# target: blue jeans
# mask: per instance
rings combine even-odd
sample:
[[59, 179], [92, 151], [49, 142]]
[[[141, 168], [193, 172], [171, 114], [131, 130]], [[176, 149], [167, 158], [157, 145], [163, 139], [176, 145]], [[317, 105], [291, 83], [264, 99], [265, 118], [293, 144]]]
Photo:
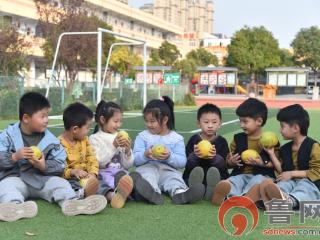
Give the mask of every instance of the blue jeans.
[[250, 174], [240, 174], [238, 175], [229, 177], [227, 180], [231, 183], [231, 189], [229, 194], [228, 197], [237, 196], [241, 196], [247, 193], [250, 189], [252, 187], [257, 184], [259, 184], [263, 181], [269, 177], [264, 176], [260, 174], [256, 175]]
[[301, 178], [303, 179], [297, 179], [286, 181], [279, 181], [277, 184], [283, 192], [287, 193], [292, 196], [299, 201], [304, 201], [319, 200], [320, 198], [320, 192], [316, 185], [312, 183], [309, 179], [305, 178]]

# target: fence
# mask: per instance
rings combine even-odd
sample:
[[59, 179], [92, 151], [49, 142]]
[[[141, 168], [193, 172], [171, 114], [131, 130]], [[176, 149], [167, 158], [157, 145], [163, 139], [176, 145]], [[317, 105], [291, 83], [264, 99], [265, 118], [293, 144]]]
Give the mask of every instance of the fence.
[[[30, 91], [35, 91], [45, 95], [46, 89], [47, 79], [28, 80], [28, 81], [20, 77], [12, 76], [0, 76], [0, 118], [9, 118], [18, 116], [18, 108], [19, 100], [23, 93]], [[59, 84], [53, 84], [50, 89], [49, 100], [51, 104], [51, 110], [50, 115], [61, 115], [64, 108], [69, 104], [76, 101], [79, 101], [85, 104], [89, 107], [94, 110], [96, 105], [96, 82], [75, 82], [72, 89], [67, 89], [64, 81], [60, 81]], [[142, 110], [143, 84], [131, 83], [133, 84], [126, 84], [123, 82], [112, 83], [112, 88], [108, 88], [108, 85], [103, 89], [102, 98], [107, 101], [114, 101], [121, 105], [124, 110]], [[189, 86], [187, 83], [175, 86], [171, 85], [148, 85], [147, 94], [147, 99], [148, 101], [163, 95], [167, 95], [174, 99], [175, 103], [182, 104], [185, 96], [189, 91]], [[28, 87], [28, 85], [33, 85], [32, 87]]]

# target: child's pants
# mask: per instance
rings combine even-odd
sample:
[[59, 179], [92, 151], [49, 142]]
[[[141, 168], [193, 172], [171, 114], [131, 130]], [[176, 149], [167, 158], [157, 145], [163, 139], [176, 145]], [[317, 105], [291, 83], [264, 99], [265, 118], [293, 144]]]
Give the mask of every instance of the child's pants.
[[283, 192], [287, 193], [292, 196], [299, 201], [306, 201], [319, 200], [320, 198], [320, 192], [316, 185], [306, 178], [302, 178], [304, 179], [297, 179], [286, 181], [279, 181], [277, 184]]
[[[220, 155], [216, 155], [213, 159], [203, 159], [199, 158], [194, 154], [190, 154], [187, 161], [184, 173], [183, 174], [183, 178], [187, 183], [191, 172], [195, 167], [199, 166], [203, 168], [206, 177], [207, 172], [210, 167], [216, 167], [219, 171], [221, 178], [222, 179], [226, 179], [228, 176], [228, 172], [226, 166], [226, 161]], [[204, 177], [204, 182], [203, 182], [206, 186], [206, 180]]]
[[57, 202], [62, 207], [63, 202], [67, 200], [76, 198], [76, 194], [72, 188], [68, 181], [60, 177], [52, 176], [45, 184], [43, 188], [39, 190], [32, 187], [28, 185], [24, 182], [18, 177], [7, 177], [0, 181], [0, 203], [8, 203], [12, 202], [19, 203], [25, 202], [24, 201], [29, 198], [40, 198], [45, 200], [49, 202]]
[[127, 171], [123, 169], [116, 168], [110, 167], [104, 169], [100, 169], [99, 174], [101, 175], [103, 182], [107, 184], [111, 189], [113, 189], [115, 188], [115, 184], [114, 182], [116, 174], [120, 171], [123, 171], [127, 173], [128, 175], [128, 171]]
[[263, 181], [269, 177], [264, 176], [260, 174], [255, 175], [251, 174], [240, 174], [238, 175], [232, 176], [227, 179], [231, 184], [231, 189], [229, 193], [228, 197], [237, 196], [241, 196], [247, 193], [254, 185], [259, 184]]
[[155, 191], [159, 193], [164, 192], [168, 193], [171, 197], [176, 194], [176, 190], [187, 190], [188, 188], [185, 183], [182, 177], [182, 173], [166, 164], [161, 163], [157, 163], [151, 162], [153, 163], [148, 163], [143, 165], [136, 168], [136, 172], [140, 173], [142, 177], [146, 180], [151, 184]]

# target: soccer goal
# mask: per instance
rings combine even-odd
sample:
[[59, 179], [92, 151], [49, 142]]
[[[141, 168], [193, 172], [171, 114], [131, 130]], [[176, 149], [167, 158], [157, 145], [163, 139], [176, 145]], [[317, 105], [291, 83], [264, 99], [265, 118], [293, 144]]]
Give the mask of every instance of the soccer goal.
[[[81, 35], [97, 35], [97, 61], [95, 94], [97, 95], [95, 99], [96, 103], [100, 102], [102, 98], [103, 90], [105, 86], [105, 81], [109, 67], [110, 63], [110, 58], [114, 47], [119, 46], [136, 46], [141, 45], [143, 48], [143, 74], [142, 101], [142, 105], [145, 106], [147, 102], [147, 47], [147, 42], [143, 40], [136, 38], [130, 37], [123, 34], [117, 33], [107, 29], [99, 28], [94, 32], [64, 32], [59, 36], [50, 73], [46, 90], [46, 97], [49, 98], [50, 88], [55, 78], [57, 58], [58, 58], [60, 45], [62, 40], [64, 36]], [[106, 61], [106, 65], [103, 72], [102, 64], [103, 48], [103, 34], [108, 34], [119, 38], [125, 42], [120, 42], [114, 43], [110, 46], [108, 56]]]

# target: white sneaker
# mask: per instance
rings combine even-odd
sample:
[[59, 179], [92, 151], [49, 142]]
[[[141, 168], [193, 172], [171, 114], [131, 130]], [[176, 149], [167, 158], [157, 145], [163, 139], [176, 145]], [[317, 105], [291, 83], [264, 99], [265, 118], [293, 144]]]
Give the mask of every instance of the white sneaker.
[[106, 207], [107, 203], [107, 201], [105, 197], [101, 195], [92, 195], [84, 199], [78, 199], [68, 200], [63, 203], [62, 207], [62, 211], [64, 215], [69, 216], [73, 216], [81, 214], [92, 215], [100, 212]]
[[26, 201], [28, 202], [18, 203], [4, 203], [0, 204], [0, 219], [1, 221], [12, 222], [22, 218], [32, 218], [36, 216], [38, 211], [38, 209], [37, 204], [33, 201]]

